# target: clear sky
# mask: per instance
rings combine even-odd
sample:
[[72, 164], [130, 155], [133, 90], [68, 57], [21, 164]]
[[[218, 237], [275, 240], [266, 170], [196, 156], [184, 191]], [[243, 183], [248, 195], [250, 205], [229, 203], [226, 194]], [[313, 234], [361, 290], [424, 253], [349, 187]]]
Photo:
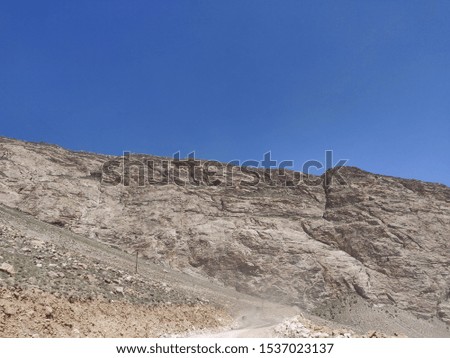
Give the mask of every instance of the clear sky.
[[182, 155], [195, 149], [197, 157], [227, 161], [234, 159], [261, 159], [269, 149], [276, 160], [294, 160], [299, 170], [304, 161], [311, 159], [323, 160], [325, 150], [333, 149], [335, 159], [346, 158], [353, 165], [372, 172], [450, 184], [450, 1], [405, 1], [235, 0], [163, 0], [11, 1], [0, 2], [0, 135], [27, 140], [55, 143], [71, 149], [121, 155], [123, 150], [169, 156], [180, 149]]

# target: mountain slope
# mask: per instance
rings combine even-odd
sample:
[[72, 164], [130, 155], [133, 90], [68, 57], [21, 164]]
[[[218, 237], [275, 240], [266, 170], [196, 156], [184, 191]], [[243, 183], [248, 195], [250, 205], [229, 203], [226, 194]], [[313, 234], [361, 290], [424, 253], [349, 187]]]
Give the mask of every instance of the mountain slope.
[[[136, 242], [146, 245], [141, 253], [150, 261], [194, 276], [200, 275], [243, 292], [298, 306], [305, 310], [337, 321], [348, 322], [349, 312], [361, 303], [408, 311], [424, 319], [450, 323], [450, 252], [449, 248], [450, 216], [450, 189], [442, 185], [376, 175], [352, 167], [328, 172], [326, 176], [296, 182], [296, 174], [272, 172], [269, 178], [255, 186], [232, 182], [229, 170], [219, 179], [232, 185], [212, 185], [207, 181], [187, 184], [172, 182], [166, 185], [145, 181], [141, 187], [135, 171], [131, 173], [129, 186], [113, 185], [116, 178], [104, 166], [105, 162], [118, 161], [117, 172], [123, 159], [89, 153], [68, 151], [56, 146], [23, 142], [1, 137], [0, 145], [0, 202], [30, 214], [40, 220], [59, 226], [94, 240], [112, 245], [130, 253], [134, 252]], [[165, 176], [163, 158], [133, 154], [129, 159], [136, 163], [151, 160], [158, 164], [153, 172], [161, 177]], [[235, 178], [252, 179], [239, 168], [232, 168]], [[181, 172], [190, 181], [189, 162]], [[269, 176], [267, 172], [260, 170], [258, 175], [262, 178]], [[168, 164], [178, 170], [177, 163], [172, 161]]]

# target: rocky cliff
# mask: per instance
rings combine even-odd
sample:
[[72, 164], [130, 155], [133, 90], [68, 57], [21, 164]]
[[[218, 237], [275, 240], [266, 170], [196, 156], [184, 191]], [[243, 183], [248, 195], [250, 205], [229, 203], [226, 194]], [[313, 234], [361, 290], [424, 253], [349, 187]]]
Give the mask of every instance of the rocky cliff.
[[[207, 276], [212, 280], [250, 294], [297, 305], [304, 309], [333, 317], [344, 309], [351, 310], [352, 302], [363, 301], [379, 307], [393, 307], [425, 319], [437, 319], [450, 324], [450, 188], [443, 185], [377, 175], [350, 167], [331, 170], [321, 177], [304, 177], [299, 173], [227, 167], [224, 171], [207, 176], [189, 161], [178, 161], [143, 155], [133, 155], [122, 158], [66, 150], [57, 146], [0, 138], [0, 203], [30, 214], [39, 219], [133, 253], [139, 244], [141, 254], [151, 261], [194, 275]], [[207, 169], [221, 167], [220, 163], [210, 162]], [[129, 160], [130, 168], [123, 170], [125, 160]]]

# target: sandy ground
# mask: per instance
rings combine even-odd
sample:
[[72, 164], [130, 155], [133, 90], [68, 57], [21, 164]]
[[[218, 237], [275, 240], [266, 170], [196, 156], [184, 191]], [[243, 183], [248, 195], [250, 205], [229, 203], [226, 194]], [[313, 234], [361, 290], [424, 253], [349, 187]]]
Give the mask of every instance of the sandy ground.
[[4, 289], [0, 290], [0, 337], [147, 337], [163, 337], [225, 326], [231, 322], [231, 318], [224, 310], [206, 305], [140, 305], [123, 302], [111, 302], [95, 300], [91, 301], [77, 301], [71, 302], [64, 298], [58, 298], [50, 294], [35, 290], [27, 291]]

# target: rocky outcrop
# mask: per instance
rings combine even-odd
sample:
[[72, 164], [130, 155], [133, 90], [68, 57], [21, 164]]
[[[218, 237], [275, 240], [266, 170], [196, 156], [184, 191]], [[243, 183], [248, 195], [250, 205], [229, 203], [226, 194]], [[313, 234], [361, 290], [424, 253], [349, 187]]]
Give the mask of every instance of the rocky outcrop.
[[[147, 259], [195, 275], [200, 274], [245, 292], [283, 302], [293, 303], [303, 308], [318, 312], [332, 302], [342, 303], [353, 297], [378, 305], [392, 305], [424, 318], [436, 317], [450, 324], [450, 189], [442, 185], [371, 174], [355, 168], [343, 168], [329, 171], [325, 176], [303, 178], [300, 173], [259, 170], [250, 175], [238, 167], [230, 167], [221, 175], [205, 177], [205, 173], [197, 173], [186, 160], [181, 164], [167, 159], [141, 155], [128, 156], [132, 164], [126, 185], [118, 184], [121, 158], [65, 150], [56, 146], [23, 142], [2, 138], [0, 144], [0, 202], [33, 215], [40, 220], [66, 228], [76, 233], [134, 252], [136, 242], [145, 243], [142, 253]], [[164, 185], [160, 178], [170, 178], [171, 170], [164, 167], [164, 161], [181, 173], [177, 180]], [[149, 158], [159, 165], [152, 168], [145, 163]], [[257, 186], [250, 183], [256, 178], [262, 179]], [[139, 177], [141, 169], [147, 177]]]
[[[315, 324], [309, 320], [301, 316], [295, 316], [284, 321], [273, 328], [275, 337], [288, 338], [386, 338], [390, 336], [383, 333], [372, 330], [362, 334], [356, 334], [353, 330], [342, 328], [332, 328], [325, 326]], [[399, 337], [399, 334], [393, 334], [391, 337]]]

